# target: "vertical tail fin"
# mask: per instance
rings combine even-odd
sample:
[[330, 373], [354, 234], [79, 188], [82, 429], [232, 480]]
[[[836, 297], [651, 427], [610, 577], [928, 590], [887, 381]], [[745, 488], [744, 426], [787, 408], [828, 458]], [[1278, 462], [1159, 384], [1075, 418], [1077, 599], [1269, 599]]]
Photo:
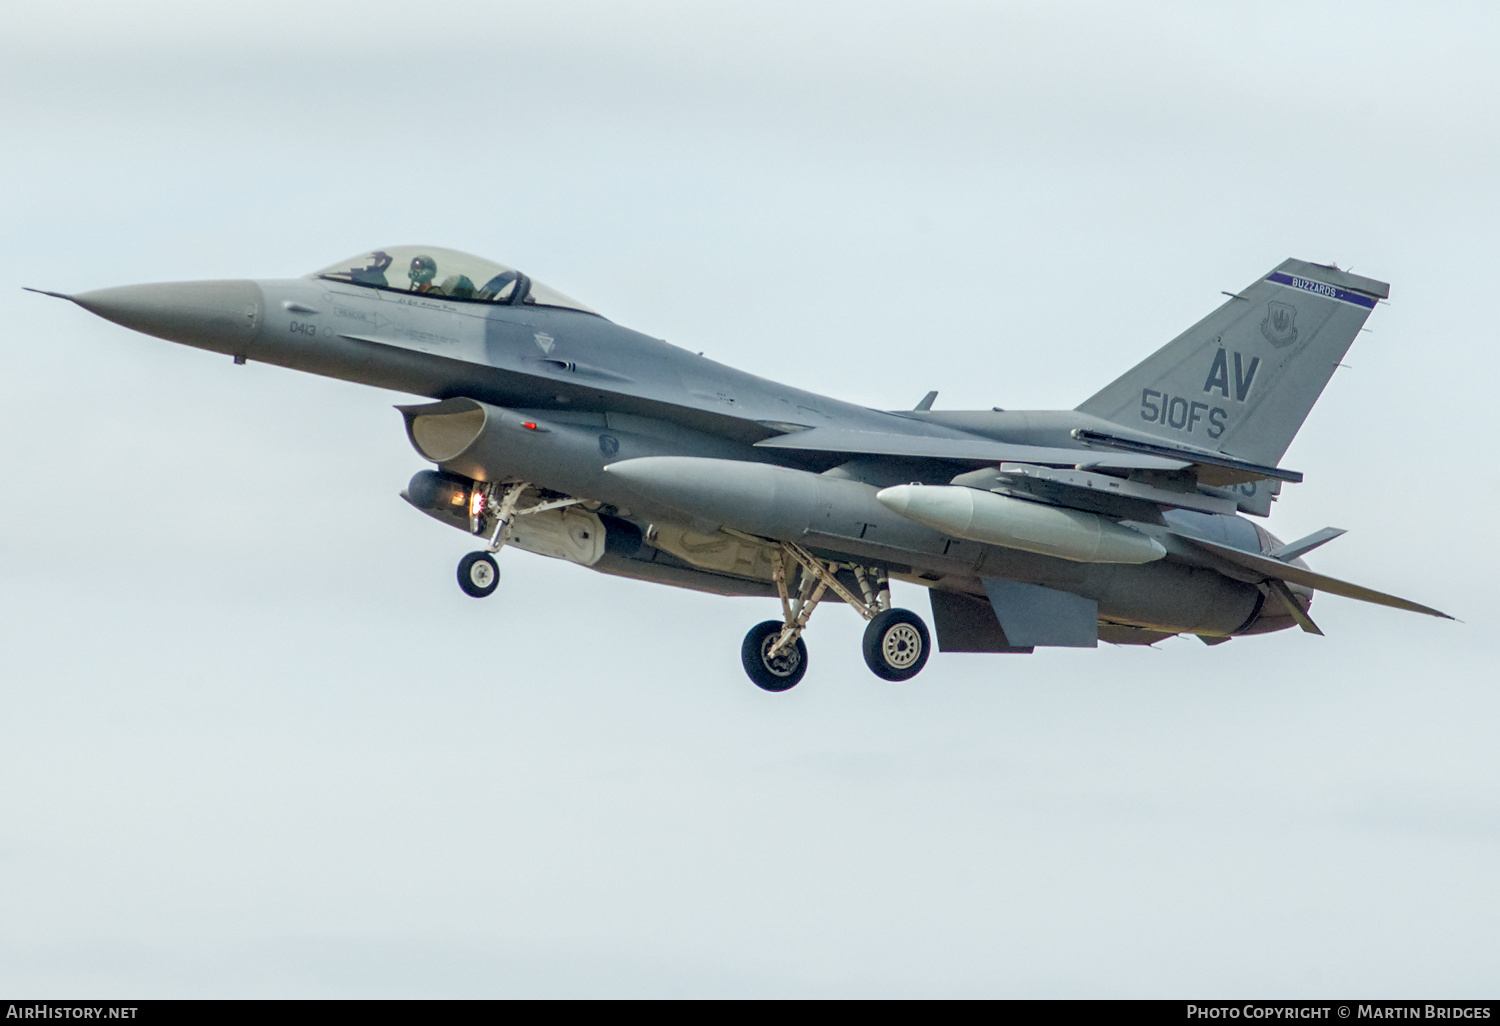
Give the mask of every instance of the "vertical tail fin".
[[1243, 459], [1270, 465], [1278, 463], [1376, 303], [1389, 296], [1389, 285], [1330, 267], [1289, 259], [1078, 407], [1079, 412], [1199, 448], [1215, 449]]

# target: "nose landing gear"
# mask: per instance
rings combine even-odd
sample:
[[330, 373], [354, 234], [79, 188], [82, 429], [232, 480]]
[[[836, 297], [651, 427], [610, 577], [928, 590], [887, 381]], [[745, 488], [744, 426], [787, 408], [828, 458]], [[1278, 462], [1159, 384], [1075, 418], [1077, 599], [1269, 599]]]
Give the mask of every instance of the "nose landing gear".
[[477, 598], [486, 597], [494, 592], [499, 585], [500, 573], [496, 560], [488, 552], [476, 551], [466, 555], [459, 561], [457, 574], [459, 586], [467, 595]]
[[[866, 663], [878, 677], [896, 682], [911, 679], [924, 667], [930, 652], [930, 636], [921, 618], [909, 610], [891, 608], [887, 574], [877, 569], [873, 588], [865, 567], [852, 564], [824, 563], [798, 544], [783, 542], [770, 552], [773, 575], [782, 604], [783, 621], [767, 621], [753, 627], [742, 644], [742, 663], [751, 681], [766, 691], [779, 692], [789, 690], [801, 680], [807, 669], [807, 651], [801, 636], [812, 613], [829, 589], [869, 621], [862, 644]], [[841, 568], [851, 571], [863, 596], [857, 596], [836, 577]], [[800, 568], [800, 579], [795, 596], [790, 589], [787, 573], [788, 558]]]
[[469, 553], [460, 560], [457, 573], [459, 586], [467, 595], [477, 598], [487, 597], [497, 589], [501, 574], [494, 554], [504, 547], [509, 537], [508, 530], [516, 517], [574, 505], [583, 500], [565, 499], [538, 503], [522, 509], [516, 509], [522, 495], [531, 485], [525, 481], [501, 486], [494, 483], [475, 484], [469, 502], [470, 533], [482, 535], [489, 529], [489, 542], [486, 549]]

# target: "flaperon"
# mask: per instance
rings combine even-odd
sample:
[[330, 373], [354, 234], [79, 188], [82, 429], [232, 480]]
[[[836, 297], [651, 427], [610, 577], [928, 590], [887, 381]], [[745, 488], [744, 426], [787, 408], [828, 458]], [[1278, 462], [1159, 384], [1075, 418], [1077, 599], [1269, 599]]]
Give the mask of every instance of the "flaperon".
[[941, 651], [1030, 652], [1037, 646], [1145, 644], [1186, 632], [1211, 643], [1293, 627], [1321, 634], [1308, 614], [1314, 589], [1440, 617], [1435, 609], [1314, 573], [1300, 557], [1343, 532], [1330, 528], [1286, 545], [1241, 513], [1264, 517], [1283, 484], [1302, 480], [1278, 462], [1387, 285], [1331, 267], [1290, 259], [1071, 411], [938, 411], [931, 392], [911, 411], [876, 411], [752, 376], [623, 327], [515, 270], [442, 248], [403, 246], [376, 250], [303, 278], [150, 284], [60, 296], [120, 325], [199, 348], [428, 397], [432, 402], [400, 407], [412, 445], [437, 468], [419, 471], [402, 495], [418, 509], [482, 541], [459, 565], [459, 584], [468, 595], [486, 597], [498, 586], [497, 552], [509, 545], [627, 577], [725, 595], [779, 597], [781, 615], [751, 628], [741, 652], [750, 679], [770, 692], [792, 688], [808, 668], [802, 630], [821, 601], [840, 600], [868, 619], [863, 657], [880, 678], [908, 680], [924, 667], [933, 643], [921, 616], [890, 605], [891, 577], [928, 587], [937, 646]]

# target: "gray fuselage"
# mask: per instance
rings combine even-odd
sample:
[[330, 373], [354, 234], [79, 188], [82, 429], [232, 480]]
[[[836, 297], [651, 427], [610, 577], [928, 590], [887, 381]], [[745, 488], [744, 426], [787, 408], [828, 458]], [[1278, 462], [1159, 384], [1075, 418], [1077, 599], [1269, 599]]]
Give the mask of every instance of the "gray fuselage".
[[[1243, 517], [1170, 511], [1136, 527], [1159, 535], [1168, 557], [1139, 566], [1079, 562], [952, 537], [899, 516], [873, 499], [878, 488], [901, 483], [945, 484], [994, 461], [757, 447], [755, 443], [810, 429], [949, 440], [991, 440], [1078, 450], [1081, 464], [1091, 455], [1070, 433], [1103, 423], [1078, 412], [881, 412], [753, 376], [581, 310], [460, 300], [309, 278], [278, 280], [168, 284], [107, 289], [71, 298], [96, 313], [138, 330], [235, 356], [440, 400], [464, 398], [555, 425], [546, 435], [524, 440], [537, 450], [526, 462], [526, 479], [544, 489], [589, 500], [649, 531], [651, 522], [676, 522], [701, 531], [725, 527], [888, 568], [896, 576], [942, 590], [982, 596], [981, 578], [1001, 578], [1051, 587], [1097, 601], [1103, 639], [1129, 641], [1182, 632], [1215, 637], [1285, 628], [1293, 621], [1262, 610], [1263, 593], [1241, 572], [1180, 541], [1179, 534], [1195, 534], [1254, 552], [1264, 551], [1275, 541]], [[665, 454], [767, 464], [818, 475], [818, 481], [766, 516], [737, 518], [734, 510], [684, 518], [682, 509], [656, 505], [603, 469], [621, 460]], [[507, 468], [471, 463], [443, 468], [483, 481]], [[546, 449], [571, 433], [588, 439], [551, 461]], [[177, 311], [170, 324], [158, 312]]]

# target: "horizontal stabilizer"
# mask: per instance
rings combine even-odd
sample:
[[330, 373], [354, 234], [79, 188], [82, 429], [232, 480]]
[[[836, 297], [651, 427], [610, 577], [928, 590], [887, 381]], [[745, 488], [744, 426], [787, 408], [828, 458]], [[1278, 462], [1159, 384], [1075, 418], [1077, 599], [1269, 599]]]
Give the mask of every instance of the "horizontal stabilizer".
[[756, 443], [756, 447], [868, 455], [957, 460], [980, 463], [1013, 462], [1060, 466], [1088, 465], [1102, 468], [1178, 470], [1188, 465], [1185, 461], [1141, 453], [1101, 453], [1094, 450], [1007, 443], [978, 437], [958, 437], [872, 432], [833, 428], [815, 428], [773, 437]]
[[1438, 610], [1394, 596], [1329, 577], [1268, 557], [1195, 537], [1179, 535], [1184, 539], [1240, 567], [1260, 575], [1269, 580], [1277, 580], [1304, 586], [1318, 591], [1372, 603], [1447, 619], [1455, 618]]

